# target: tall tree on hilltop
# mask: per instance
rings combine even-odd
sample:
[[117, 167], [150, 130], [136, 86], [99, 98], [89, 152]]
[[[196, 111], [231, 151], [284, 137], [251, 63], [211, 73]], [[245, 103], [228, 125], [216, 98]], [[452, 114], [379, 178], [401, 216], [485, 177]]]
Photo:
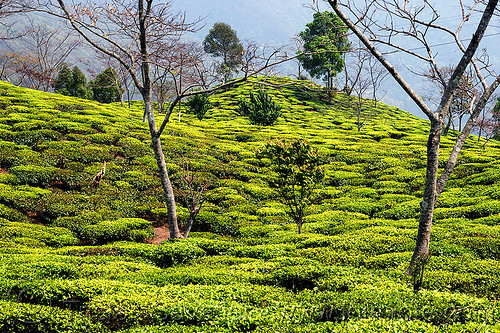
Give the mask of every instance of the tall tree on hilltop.
[[342, 53], [349, 50], [350, 45], [347, 36], [347, 28], [343, 22], [332, 12], [318, 12], [314, 14], [314, 18], [312, 22], [307, 24], [307, 28], [298, 35], [303, 42], [303, 50], [306, 52], [298, 58], [301, 62], [305, 70], [314, 78], [323, 79], [326, 81], [328, 90], [333, 89], [333, 78], [344, 68], [344, 61]]
[[239, 65], [243, 63], [242, 58], [244, 53], [244, 49], [237, 36], [237, 33], [227, 23], [217, 22], [213, 27], [203, 41], [203, 46], [205, 51], [215, 57], [222, 57], [221, 72], [223, 72], [226, 79], [229, 78], [229, 74]]
[[[420, 218], [415, 247], [407, 273], [415, 277], [422, 276], [424, 266], [429, 255], [429, 248], [435, 203], [443, 190], [457, 162], [459, 153], [481, 112], [495, 90], [500, 84], [500, 76], [487, 77], [483, 71], [491, 69], [477, 61], [478, 48], [492, 17], [498, 9], [498, 0], [474, 0], [471, 7], [466, 7], [460, 0], [461, 19], [453, 29], [440, 24], [439, 12], [426, 0], [412, 2], [400, 0], [389, 1], [377, 0], [366, 2], [366, 6], [361, 6], [353, 1], [327, 0], [339, 17], [386, 69], [407, 94], [430, 120], [430, 126], [427, 144], [427, 154], [426, 175], [423, 198], [420, 204]], [[450, 111], [454, 95], [459, 87], [460, 81], [464, 76], [469, 65], [473, 68], [480, 82], [480, 95], [472, 105], [469, 119], [457, 139], [448, 160], [438, 178], [438, 171], [441, 135], [443, 131], [444, 123]], [[444, 88], [437, 108], [433, 111], [405, 80], [402, 75], [387, 58], [387, 53], [382, 53], [379, 46], [383, 47], [386, 52], [388, 47], [410, 56], [416, 61], [421, 61], [437, 74]], [[448, 35], [462, 55], [448, 79], [443, 73], [436, 61], [436, 50], [427, 38], [435, 32]], [[460, 33], [465, 24], [476, 24], [469, 20], [473, 13], [480, 13], [481, 17], [467, 46], [463, 45]], [[414, 285], [415, 292], [420, 289], [421, 279], [417, 279]], [[377, 20], [376, 15], [384, 15], [385, 20]], [[399, 44], [411, 39], [412, 44]], [[395, 36], [405, 36], [405, 39], [393, 38]], [[419, 43], [423, 47], [415, 48], [415, 43]]]

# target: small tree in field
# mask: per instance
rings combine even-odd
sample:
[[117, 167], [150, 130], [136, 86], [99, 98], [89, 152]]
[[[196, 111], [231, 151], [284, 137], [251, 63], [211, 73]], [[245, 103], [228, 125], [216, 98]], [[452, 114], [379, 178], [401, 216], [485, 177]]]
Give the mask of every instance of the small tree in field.
[[189, 109], [189, 112], [196, 115], [199, 120], [203, 119], [206, 113], [212, 106], [209, 99], [209, 95], [206, 93], [203, 94], [195, 95], [189, 99], [186, 103]]
[[249, 100], [242, 98], [239, 103], [239, 110], [241, 114], [248, 117], [253, 124], [260, 125], [268, 126], [272, 125], [276, 122], [277, 118], [281, 116], [282, 112], [281, 111], [282, 107], [278, 104], [264, 91], [260, 90], [257, 94], [250, 92], [250, 98]]
[[287, 207], [287, 214], [297, 223], [299, 235], [301, 234], [305, 208], [310, 205], [313, 191], [324, 178], [324, 171], [320, 164], [320, 158], [316, 149], [312, 148], [305, 140], [299, 139], [295, 139], [289, 143], [279, 139], [275, 141], [269, 141], [264, 148], [257, 151], [257, 155], [261, 157], [268, 157], [271, 161], [271, 167], [272, 173], [269, 177], [269, 182], [272, 187], [276, 188], [280, 199]]

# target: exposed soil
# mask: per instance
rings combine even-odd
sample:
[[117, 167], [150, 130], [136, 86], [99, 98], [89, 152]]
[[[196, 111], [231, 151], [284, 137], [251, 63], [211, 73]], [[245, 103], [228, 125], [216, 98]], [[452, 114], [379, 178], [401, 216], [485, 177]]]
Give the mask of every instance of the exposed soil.
[[8, 174], [9, 173], [7, 169], [0, 168], [0, 174]]
[[155, 237], [147, 241], [152, 244], [158, 245], [163, 241], [169, 239], [169, 232], [168, 225], [162, 225], [164, 226], [156, 227], [154, 229], [155, 233]]

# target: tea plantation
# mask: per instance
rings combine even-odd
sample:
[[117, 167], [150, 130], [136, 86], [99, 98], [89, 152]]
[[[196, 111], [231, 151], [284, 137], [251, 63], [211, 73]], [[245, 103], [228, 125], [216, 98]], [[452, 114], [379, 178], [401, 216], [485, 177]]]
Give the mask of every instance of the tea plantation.
[[[182, 108], [181, 122], [173, 115], [162, 138], [170, 174], [177, 185], [186, 160], [199, 177], [210, 175], [213, 187], [188, 239], [151, 244], [155, 228], [165, 223], [167, 215], [146, 124], [142, 123], [141, 102], [134, 102], [131, 109], [19, 88], [0, 81], [0, 332], [9, 332], [295, 332], [500, 332], [500, 166], [500, 142], [469, 137], [452, 177], [437, 204], [431, 247], [431, 258], [425, 270], [422, 290], [414, 295], [411, 280], [404, 274], [411, 256], [417, 230], [419, 204], [423, 189], [428, 123], [392, 106], [365, 100], [373, 114], [358, 133], [355, 112], [344, 93], [333, 94], [332, 100], [293, 86], [267, 90], [284, 112], [273, 126], [257, 126], [238, 113], [238, 100], [260, 89], [250, 82], [211, 97], [212, 107], [202, 121]], [[320, 151], [326, 179], [316, 191], [300, 235], [267, 179], [269, 160], [257, 158], [255, 150], [276, 137], [287, 140], [303, 138]], [[442, 166], [453, 144], [452, 134], [442, 139]], [[106, 173], [98, 187], [91, 181], [106, 160]], [[178, 210], [181, 227], [190, 214], [179, 200]], [[273, 78], [276, 83], [286, 83], [290, 80]]]

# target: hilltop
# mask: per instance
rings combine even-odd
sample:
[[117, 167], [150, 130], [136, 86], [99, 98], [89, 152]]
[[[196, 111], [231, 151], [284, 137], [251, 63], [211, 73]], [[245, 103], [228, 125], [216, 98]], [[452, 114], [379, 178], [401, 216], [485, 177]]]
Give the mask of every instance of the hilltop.
[[[416, 296], [404, 271], [411, 256], [418, 224], [418, 212], [423, 188], [428, 123], [400, 109], [365, 99], [370, 118], [358, 133], [356, 113], [348, 96], [338, 92], [330, 99], [296, 86], [264, 88], [285, 111], [273, 127], [256, 126], [237, 112], [239, 99], [260, 88], [254, 83], [246, 83], [211, 97], [213, 105], [202, 122], [182, 108], [180, 122], [173, 116], [162, 138], [169, 171], [175, 183], [182, 173], [182, 163], [189, 159], [191, 168], [202, 176], [211, 175], [215, 189], [201, 213], [189, 239], [156, 245], [150, 244], [155, 228], [166, 223], [166, 211], [149, 140], [147, 124], [142, 123], [141, 102], [134, 102], [131, 109], [21, 88], [0, 81], [0, 293], [7, 296], [0, 301], [0, 330], [8, 332], [24, 332], [31, 329], [47, 332], [229, 332], [239, 331], [274, 332], [380, 332], [395, 331], [498, 332], [500, 312], [494, 300], [500, 296], [500, 163], [500, 142], [469, 137], [450, 181], [438, 201], [431, 245], [432, 257], [425, 271], [423, 290]], [[267, 161], [256, 158], [255, 150], [276, 137], [285, 139], [302, 138], [318, 148], [327, 174], [324, 182], [315, 194], [315, 204], [310, 206], [302, 234], [298, 234], [266, 180]], [[100, 185], [94, 187], [92, 179], [106, 161], [107, 171]], [[443, 151], [450, 151], [454, 141], [451, 135], [442, 139]], [[186, 208], [178, 203], [181, 222], [189, 216]], [[266, 78], [276, 83], [291, 83], [287, 78]]]

